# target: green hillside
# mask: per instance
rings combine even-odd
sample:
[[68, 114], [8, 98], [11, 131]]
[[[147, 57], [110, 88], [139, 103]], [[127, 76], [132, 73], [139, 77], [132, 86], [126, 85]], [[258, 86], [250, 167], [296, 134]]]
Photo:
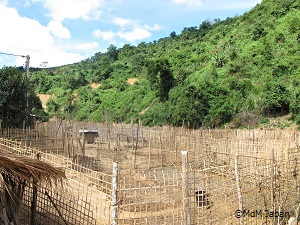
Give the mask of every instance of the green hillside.
[[[38, 70], [31, 73], [31, 80], [34, 84], [38, 93], [50, 94], [54, 96], [47, 104], [48, 113], [52, 116], [68, 117], [77, 120], [102, 121], [108, 118], [115, 121], [137, 121], [140, 117], [145, 125], [156, 125], [167, 124], [178, 125], [187, 124], [191, 127], [219, 127], [228, 123], [231, 127], [256, 126], [262, 123], [267, 123], [269, 117], [289, 115], [292, 120], [300, 123], [300, 0], [265, 0], [250, 11], [241, 16], [224, 20], [201, 21], [193, 27], [183, 28], [181, 35], [173, 32], [169, 36], [150, 43], [141, 43], [137, 46], [125, 45], [119, 49], [112, 45], [108, 48], [106, 53], [97, 53], [92, 57], [78, 63], [57, 68]], [[98, 88], [92, 88], [92, 83], [99, 83]], [[136, 81], [128, 83], [128, 78], [136, 78], [131, 80]]]

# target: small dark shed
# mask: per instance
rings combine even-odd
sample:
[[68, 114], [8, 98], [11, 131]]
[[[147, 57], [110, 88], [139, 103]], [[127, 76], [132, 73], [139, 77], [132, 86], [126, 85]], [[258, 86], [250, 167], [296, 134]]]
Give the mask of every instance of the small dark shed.
[[88, 144], [92, 144], [95, 143], [96, 138], [99, 136], [98, 131], [98, 129], [91, 129], [83, 128], [85, 129], [81, 129], [79, 130], [79, 134], [82, 138], [82, 134], [84, 134], [84, 138], [86, 143]]

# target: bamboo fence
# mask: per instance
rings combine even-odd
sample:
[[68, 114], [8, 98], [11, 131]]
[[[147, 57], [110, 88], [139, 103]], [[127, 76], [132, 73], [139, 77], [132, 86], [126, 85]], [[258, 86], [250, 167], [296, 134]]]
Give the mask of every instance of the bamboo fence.
[[[38, 199], [38, 212], [40, 224], [45, 224], [45, 217], [51, 221], [51, 224], [109, 224], [111, 185], [111, 175], [86, 168], [74, 163], [65, 156], [46, 153], [36, 149], [22, 146], [22, 142], [13, 141], [8, 139], [0, 138], [0, 147], [1, 151], [5, 151], [29, 157], [34, 158], [37, 154], [41, 156], [40, 160], [50, 163], [55, 166], [65, 168], [66, 175], [67, 179], [66, 182], [55, 190], [47, 188], [47, 186], [41, 184], [39, 188]], [[26, 219], [26, 211], [30, 205], [31, 195], [30, 195], [32, 187], [28, 186], [25, 192], [23, 202], [25, 206], [24, 217]], [[56, 217], [56, 219], [51, 219], [53, 213]], [[27, 220], [23, 220], [24, 224], [29, 224]]]
[[[57, 199], [77, 199], [71, 205], [65, 204], [66, 200], [58, 200], [56, 204], [64, 208], [65, 214], [77, 212], [79, 216], [66, 224], [85, 224], [78, 221], [88, 221], [86, 224], [286, 224], [290, 216], [297, 217], [299, 213], [299, 180], [298, 173], [299, 149], [300, 137], [298, 130], [189, 130], [183, 128], [165, 127], [148, 128], [138, 125], [81, 123], [58, 121], [46, 124], [41, 124], [34, 129], [27, 132], [20, 130], [3, 131], [0, 146], [8, 151], [31, 157], [38, 153], [42, 155], [41, 159], [66, 169], [67, 181], [64, 187], [52, 194]], [[85, 144], [83, 138], [77, 133], [80, 128], [89, 128], [98, 129], [99, 135], [95, 144]], [[74, 161], [74, 155], [87, 156], [86, 161], [94, 157], [97, 165], [91, 168], [90, 164]], [[41, 208], [53, 205], [46, 195], [47, 202]], [[188, 154], [185, 162], [181, 150], [186, 150]], [[114, 166], [114, 159], [118, 159], [118, 167]], [[65, 224], [61, 221], [52, 224]], [[113, 168], [117, 168], [117, 172], [113, 173]]]

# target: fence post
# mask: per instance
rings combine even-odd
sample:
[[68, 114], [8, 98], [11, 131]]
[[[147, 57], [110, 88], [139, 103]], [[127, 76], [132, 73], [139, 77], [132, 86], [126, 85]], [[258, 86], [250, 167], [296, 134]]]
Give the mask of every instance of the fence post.
[[118, 162], [113, 162], [113, 168], [112, 181], [112, 185], [111, 202], [111, 225], [117, 225], [117, 215], [118, 201], [117, 197], [118, 183]]
[[[31, 210], [30, 225], [32, 225], [36, 224], [36, 217], [37, 201], [38, 187], [38, 183], [36, 179], [34, 178], [33, 177], [33, 182], [32, 186], [33, 188], [32, 197], [31, 206]], [[39, 158], [41, 158], [39, 153], [38, 152], [35, 156], [36, 159], [39, 160], [41, 159]]]
[[184, 225], [190, 225], [190, 220], [189, 201], [189, 189], [188, 170], [188, 162], [187, 151], [181, 151], [182, 157], [182, 185], [183, 201], [183, 205]]
[[295, 211], [295, 218], [299, 218], [299, 212], [300, 208], [299, 199], [299, 189], [297, 180], [298, 174], [297, 168], [298, 164], [297, 162], [297, 158], [295, 157], [294, 167], [293, 174], [294, 180], [295, 202], [295, 206], [297, 207]]
[[[242, 213], [243, 211], [243, 203], [242, 196], [241, 192], [240, 179], [238, 171], [238, 153], [236, 153], [235, 156], [235, 162], [234, 166], [235, 172], [236, 184], [238, 197], [239, 209]], [[240, 224], [244, 223], [243, 222], [243, 218], [241, 215], [240, 220]]]
[[[276, 198], [275, 194], [276, 196], [275, 187], [275, 168], [276, 170], [275, 166], [276, 168], [275, 160], [274, 149], [272, 149], [272, 153], [271, 166], [271, 207], [273, 208], [271, 208], [274, 213], [276, 209], [275, 206], [276, 208], [275, 196]], [[273, 217], [273, 221], [275, 221], [274, 219]]]

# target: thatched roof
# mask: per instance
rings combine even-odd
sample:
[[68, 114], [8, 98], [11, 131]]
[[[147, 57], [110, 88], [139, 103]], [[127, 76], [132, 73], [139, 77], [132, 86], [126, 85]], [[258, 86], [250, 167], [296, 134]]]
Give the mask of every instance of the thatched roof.
[[4, 172], [6, 174], [10, 174], [18, 177], [30, 183], [34, 181], [36, 182], [40, 182], [44, 181], [51, 185], [52, 184], [58, 181], [62, 181], [65, 177], [66, 178], [64, 169], [60, 168], [54, 167], [48, 163], [35, 159], [10, 153], [4, 151], [0, 151], [0, 172]]

